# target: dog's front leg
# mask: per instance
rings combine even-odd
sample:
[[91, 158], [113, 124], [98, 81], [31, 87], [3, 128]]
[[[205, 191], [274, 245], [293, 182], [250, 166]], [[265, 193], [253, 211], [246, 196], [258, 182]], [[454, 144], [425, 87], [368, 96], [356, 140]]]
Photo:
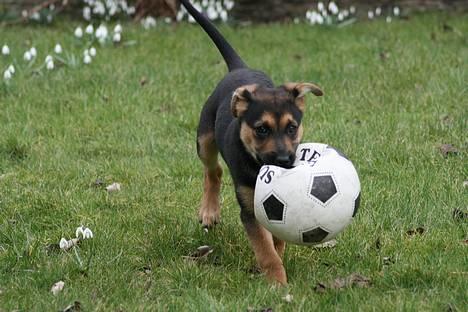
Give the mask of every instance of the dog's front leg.
[[246, 186], [238, 186], [236, 189], [237, 198], [241, 206], [241, 219], [253, 249], [256, 257], [257, 263], [262, 271], [266, 274], [267, 279], [272, 282], [276, 282], [283, 285], [287, 284], [287, 276], [281, 258], [276, 249], [274, 239], [271, 233], [259, 224], [255, 218], [254, 211], [254, 189]]

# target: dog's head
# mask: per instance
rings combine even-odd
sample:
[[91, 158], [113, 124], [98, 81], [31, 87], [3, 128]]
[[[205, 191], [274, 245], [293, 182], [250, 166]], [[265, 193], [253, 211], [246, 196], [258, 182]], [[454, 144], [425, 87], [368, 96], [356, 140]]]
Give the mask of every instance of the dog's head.
[[241, 87], [234, 92], [231, 103], [232, 114], [240, 121], [240, 137], [248, 153], [261, 164], [270, 164], [290, 168], [294, 162], [296, 149], [302, 138], [303, 132], [301, 122], [305, 107], [305, 95], [310, 92], [319, 97], [323, 94], [319, 87], [311, 83], [288, 83], [277, 88], [265, 88], [254, 84]]

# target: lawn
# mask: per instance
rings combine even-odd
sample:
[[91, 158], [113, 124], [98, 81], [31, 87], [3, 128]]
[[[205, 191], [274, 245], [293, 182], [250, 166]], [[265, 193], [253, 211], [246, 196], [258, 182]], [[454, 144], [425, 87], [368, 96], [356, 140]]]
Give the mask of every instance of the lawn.
[[[123, 40], [132, 44], [99, 47], [91, 65], [82, 64], [83, 41], [72, 37], [77, 21], [48, 27], [0, 27], [0, 44], [9, 43], [11, 56], [0, 56], [1, 71], [14, 62], [17, 71], [9, 83], [0, 82], [0, 311], [58, 311], [78, 300], [83, 311], [261, 311], [270, 308], [275, 311], [463, 311], [468, 305], [467, 217], [452, 218], [454, 208], [466, 212], [468, 169], [466, 161], [468, 98], [468, 19], [463, 15], [441, 13], [413, 16], [409, 20], [360, 22], [344, 28], [283, 24], [236, 27], [222, 26], [222, 31], [250, 66], [267, 72], [277, 84], [289, 81], [314, 81], [324, 89], [324, 98], [308, 97], [305, 119], [305, 141], [323, 142], [343, 150], [353, 161], [361, 178], [362, 196], [360, 211], [351, 225], [339, 236], [337, 246], [329, 249], [315, 249], [288, 245], [284, 260], [290, 284], [284, 288], [271, 287], [255, 269], [253, 253], [244, 234], [230, 178], [226, 173], [222, 193], [222, 224], [205, 234], [195, 217], [202, 190], [202, 167], [196, 155], [195, 134], [201, 106], [226, 70], [223, 60], [200, 28], [184, 24], [144, 30], [140, 25], [124, 24]], [[78, 56], [77, 66], [57, 66], [52, 72], [39, 67], [58, 41], [66, 53]], [[317, 291], [317, 286], [357, 272], [371, 279], [369, 286]], [[80, 224], [91, 228], [95, 236], [67, 253], [50, 247], [63, 237], [71, 239]], [[198, 263], [183, 258], [203, 244], [214, 247], [214, 252]], [[38, 50], [37, 61], [28, 68], [22, 54], [33, 44]], [[95, 182], [99, 179], [106, 185], [119, 181], [122, 191], [109, 193]], [[54, 296], [49, 289], [59, 280], [66, 282], [63, 291]], [[459, 152], [441, 153], [440, 144], [450, 144]], [[284, 300], [286, 294], [293, 295], [291, 303]]]

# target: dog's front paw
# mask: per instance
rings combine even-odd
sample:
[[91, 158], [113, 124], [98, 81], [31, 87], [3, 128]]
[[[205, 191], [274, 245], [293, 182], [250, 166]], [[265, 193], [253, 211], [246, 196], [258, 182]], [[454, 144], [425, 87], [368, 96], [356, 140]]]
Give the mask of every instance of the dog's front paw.
[[199, 221], [203, 227], [210, 228], [219, 223], [220, 221], [220, 213], [219, 209], [215, 210], [216, 209], [207, 209], [202, 207], [199, 211], [199, 217], [198, 215]]

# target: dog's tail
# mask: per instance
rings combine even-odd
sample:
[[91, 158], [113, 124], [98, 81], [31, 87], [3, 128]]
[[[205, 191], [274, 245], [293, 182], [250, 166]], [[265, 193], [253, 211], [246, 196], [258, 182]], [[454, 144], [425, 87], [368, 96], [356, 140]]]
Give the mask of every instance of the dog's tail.
[[246, 68], [247, 66], [233, 48], [226, 40], [211, 22], [202, 14], [190, 4], [189, 0], [179, 0], [190, 14], [204, 30], [212, 40], [216, 46], [223, 57], [228, 67], [229, 71], [242, 68]]

